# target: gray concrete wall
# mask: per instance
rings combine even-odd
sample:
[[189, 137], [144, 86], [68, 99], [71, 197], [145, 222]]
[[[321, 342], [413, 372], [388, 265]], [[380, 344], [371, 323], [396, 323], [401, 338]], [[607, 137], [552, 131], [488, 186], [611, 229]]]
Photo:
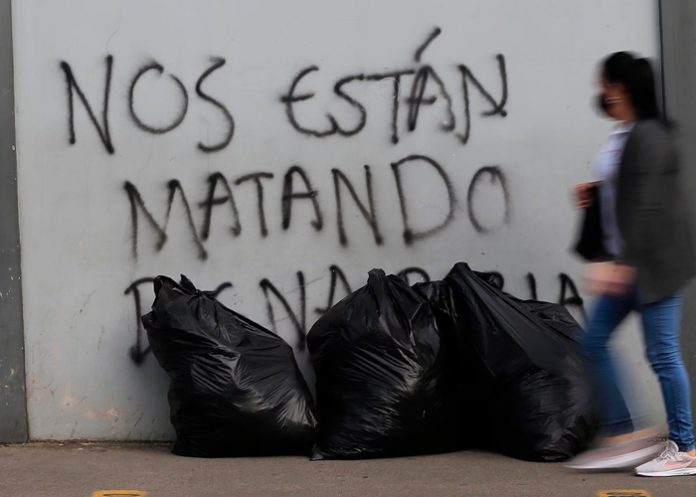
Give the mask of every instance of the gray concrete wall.
[[[696, 4], [691, 0], [662, 0], [661, 5], [662, 57], [666, 108], [668, 116], [678, 123], [683, 160], [687, 171], [685, 185], [687, 196], [691, 202], [691, 211], [696, 213], [696, 203], [693, 199], [693, 187], [696, 183], [696, 107], [696, 99], [693, 94], [696, 83]], [[685, 299], [682, 338], [685, 360], [691, 376], [692, 391], [696, 390], [696, 281], [686, 290]], [[696, 413], [696, 395], [692, 395], [692, 404]], [[693, 218], [696, 227], [696, 214]]]
[[[250, 2], [219, 0], [191, 2], [112, 0], [102, 2], [18, 0], [13, 3], [17, 160], [29, 425], [32, 439], [162, 440], [173, 437], [166, 398], [167, 378], [152, 356], [136, 314], [149, 308], [153, 293], [144, 278], [184, 273], [203, 289], [234, 282], [219, 298], [227, 305], [272, 329], [294, 346], [300, 363], [312, 380], [303, 336], [326, 305], [331, 283], [330, 268], [339, 266], [353, 290], [364, 284], [367, 271], [376, 266], [395, 273], [415, 265], [438, 279], [459, 259], [505, 276], [505, 289], [522, 297], [531, 296], [530, 273], [539, 298], [560, 301], [573, 294], [567, 281], [580, 279], [582, 264], [568, 249], [578, 216], [567, 193], [572, 184], [593, 179], [592, 164], [612, 125], [590, 106], [596, 89], [592, 84], [597, 61], [607, 53], [629, 47], [651, 56], [658, 55], [657, 19], [654, 0], [533, 1], [361, 0], [345, 5], [311, 0]], [[407, 68], [416, 74], [426, 64], [435, 69], [449, 98], [421, 110], [417, 129], [402, 103], [417, 79], [404, 77], [395, 99], [402, 106], [392, 130], [393, 81], [354, 80], [350, 88], [365, 110], [364, 123], [355, 107], [331, 95], [337, 81], [350, 75], [372, 75]], [[639, 398], [660, 409], [659, 388], [642, 356], [636, 320], [625, 325], [621, 347], [625, 351]], [[292, 165], [300, 165], [311, 183], [324, 221], [320, 224], [310, 203], [296, 204], [288, 221], [282, 202]], [[211, 204], [208, 219], [205, 201], [211, 180], [221, 177], [233, 193], [241, 228], [236, 230], [230, 205]], [[290, 111], [283, 101], [298, 73], [317, 65], [295, 91], [317, 93]], [[364, 205], [369, 187], [373, 215], [363, 216], [337, 173], [348, 178]], [[477, 77], [488, 96], [462, 76], [460, 64]], [[264, 171], [263, 198], [248, 178]], [[326, 113], [333, 118], [350, 137], [332, 131]], [[161, 79], [151, 69], [153, 60], [165, 67]], [[395, 170], [403, 164], [403, 185], [396, 184]], [[506, 106], [504, 113], [491, 110], [492, 99]], [[169, 210], [167, 190], [179, 189]], [[201, 88], [219, 103], [201, 98]], [[365, 164], [373, 178], [367, 186]]]
[[[578, 281], [583, 267], [568, 249], [578, 215], [567, 193], [572, 184], [592, 179], [592, 164], [611, 127], [590, 106], [596, 88], [591, 84], [597, 61], [608, 52], [629, 47], [654, 57], [658, 51], [655, 0], [532, 1], [360, 0], [353, 2], [202, 0], [195, 2], [113, 0], [99, 2], [18, 0], [13, 3], [16, 120], [29, 425], [32, 439], [162, 440], [172, 438], [166, 394], [168, 379], [147, 349], [147, 339], [136, 319], [137, 301], [146, 312], [154, 294], [143, 278], [184, 273], [201, 288], [216, 288], [226, 280], [235, 284], [219, 295], [224, 304], [273, 329], [293, 346], [311, 382], [311, 370], [302, 340], [331, 293], [330, 267], [340, 267], [352, 289], [364, 285], [367, 271], [376, 266], [395, 273], [415, 265], [439, 279], [459, 260], [504, 275], [506, 290], [524, 297], [531, 295], [528, 274], [533, 274], [539, 298], [559, 301], [569, 297], [568, 278]], [[444, 97], [421, 111], [417, 128], [402, 106], [392, 131], [393, 81], [355, 80], [349, 88], [366, 112], [363, 124], [355, 107], [331, 95], [337, 81], [350, 75], [372, 75], [394, 70], [422, 71], [425, 63], [434, 68], [451, 100], [452, 120]], [[624, 349], [639, 371], [633, 375], [640, 397], [660, 408], [658, 385], [641, 356], [635, 320], [626, 325]], [[300, 165], [312, 183], [323, 222], [318, 224], [314, 208], [306, 201], [283, 213], [284, 187], [292, 165]], [[236, 231], [231, 205], [217, 205], [207, 228], [205, 201], [211, 178], [228, 182], [241, 221]], [[347, 177], [364, 205], [368, 198], [364, 166], [370, 167], [374, 224], [368, 223], [337, 174]], [[301, 70], [318, 66], [295, 91], [317, 94], [289, 111], [282, 99]], [[494, 100], [509, 105], [502, 116], [475, 85], [465, 94], [459, 64], [467, 66]], [[404, 77], [395, 100], [401, 105], [417, 79]], [[264, 171], [263, 199], [248, 177]], [[219, 105], [203, 100], [196, 90], [198, 80]], [[327, 112], [344, 131], [352, 129], [350, 137], [332, 132]], [[154, 60], [165, 68], [161, 78], [147, 67]], [[394, 168], [403, 165], [403, 186], [395, 184]], [[179, 189], [169, 210], [168, 189]], [[425, 50], [424, 42], [439, 32]]]
[[28, 435], [25, 381], [21, 283], [17, 191], [17, 175], [15, 137], [11, 0], [0, 0], [0, 442], [13, 441], [25, 441]]

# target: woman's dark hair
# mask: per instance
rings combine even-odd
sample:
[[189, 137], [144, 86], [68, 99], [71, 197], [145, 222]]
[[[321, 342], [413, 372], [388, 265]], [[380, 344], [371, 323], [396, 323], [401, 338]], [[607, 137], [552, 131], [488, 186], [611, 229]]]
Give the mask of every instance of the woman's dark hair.
[[658, 104], [654, 73], [650, 62], [645, 58], [637, 58], [627, 52], [617, 52], [605, 58], [602, 64], [603, 74], [606, 81], [612, 83], [620, 83], [624, 85], [640, 120], [651, 119], [664, 120], [659, 108]]

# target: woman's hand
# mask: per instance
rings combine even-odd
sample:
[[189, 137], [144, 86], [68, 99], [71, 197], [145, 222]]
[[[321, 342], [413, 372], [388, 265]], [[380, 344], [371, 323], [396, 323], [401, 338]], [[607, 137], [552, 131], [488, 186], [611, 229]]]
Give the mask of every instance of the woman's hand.
[[577, 208], [582, 209], [589, 208], [592, 204], [592, 189], [596, 187], [595, 183], [587, 182], [589, 183], [582, 183], [575, 186], [573, 190], [573, 194]]
[[636, 271], [635, 267], [628, 265], [609, 262], [590, 263], [586, 267], [584, 277], [585, 290], [589, 293], [599, 295], [605, 295], [617, 297], [625, 295], [630, 289], [635, 280]]

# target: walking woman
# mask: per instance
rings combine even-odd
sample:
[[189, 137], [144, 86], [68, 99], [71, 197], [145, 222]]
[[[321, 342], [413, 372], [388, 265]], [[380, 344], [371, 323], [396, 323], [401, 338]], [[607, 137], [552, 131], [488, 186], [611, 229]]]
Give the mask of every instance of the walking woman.
[[[577, 469], [608, 469], [634, 466], [661, 452], [656, 458], [636, 468], [636, 474], [647, 476], [696, 475], [696, 457], [690, 400], [689, 379], [681, 357], [679, 339], [682, 299], [680, 292], [696, 271], [694, 252], [687, 212], [680, 190], [683, 179], [679, 157], [668, 125], [661, 116], [658, 108], [653, 71], [648, 60], [620, 51], [609, 56], [601, 64], [599, 102], [605, 113], [618, 123], [597, 160], [597, 183], [576, 186], [577, 203], [580, 208], [590, 208], [593, 198], [598, 198], [604, 249], [608, 259], [588, 265], [586, 275], [587, 289], [598, 296], [588, 319], [585, 344], [598, 394], [603, 434], [596, 448], [581, 455], [568, 465]], [[632, 310], [638, 312], [642, 319], [646, 354], [659, 380], [669, 425], [669, 441], [657, 447], [646, 430], [637, 430], [619, 387], [616, 367], [610, 355], [608, 343], [617, 327]], [[590, 196], [591, 188], [597, 188], [597, 197]]]

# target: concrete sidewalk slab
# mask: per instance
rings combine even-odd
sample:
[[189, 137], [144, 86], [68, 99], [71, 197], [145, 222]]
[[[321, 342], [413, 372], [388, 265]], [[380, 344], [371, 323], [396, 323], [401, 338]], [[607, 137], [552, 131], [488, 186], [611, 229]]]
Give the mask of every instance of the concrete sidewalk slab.
[[88, 497], [100, 490], [138, 490], [148, 492], [149, 497], [252, 497], [264, 496], [310, 497], [361, 496], [388, 497], [596, 497], [600, 491], [619, 489], [643, 490], [653, 497], [696, 497], [696, 476], [671, 478], [639, 478], [627, 472], [583, 474], [569, 471], [560, 464], [529, 463], [490, 453], [471, 451], [429, 456], [357, 461], [331, 461], [313, 462], [301, 457], [207, 459], [177, 457], [171, 454], [168, 445], [93, 443], [35, 444], [0, 446], [0, 497]]

